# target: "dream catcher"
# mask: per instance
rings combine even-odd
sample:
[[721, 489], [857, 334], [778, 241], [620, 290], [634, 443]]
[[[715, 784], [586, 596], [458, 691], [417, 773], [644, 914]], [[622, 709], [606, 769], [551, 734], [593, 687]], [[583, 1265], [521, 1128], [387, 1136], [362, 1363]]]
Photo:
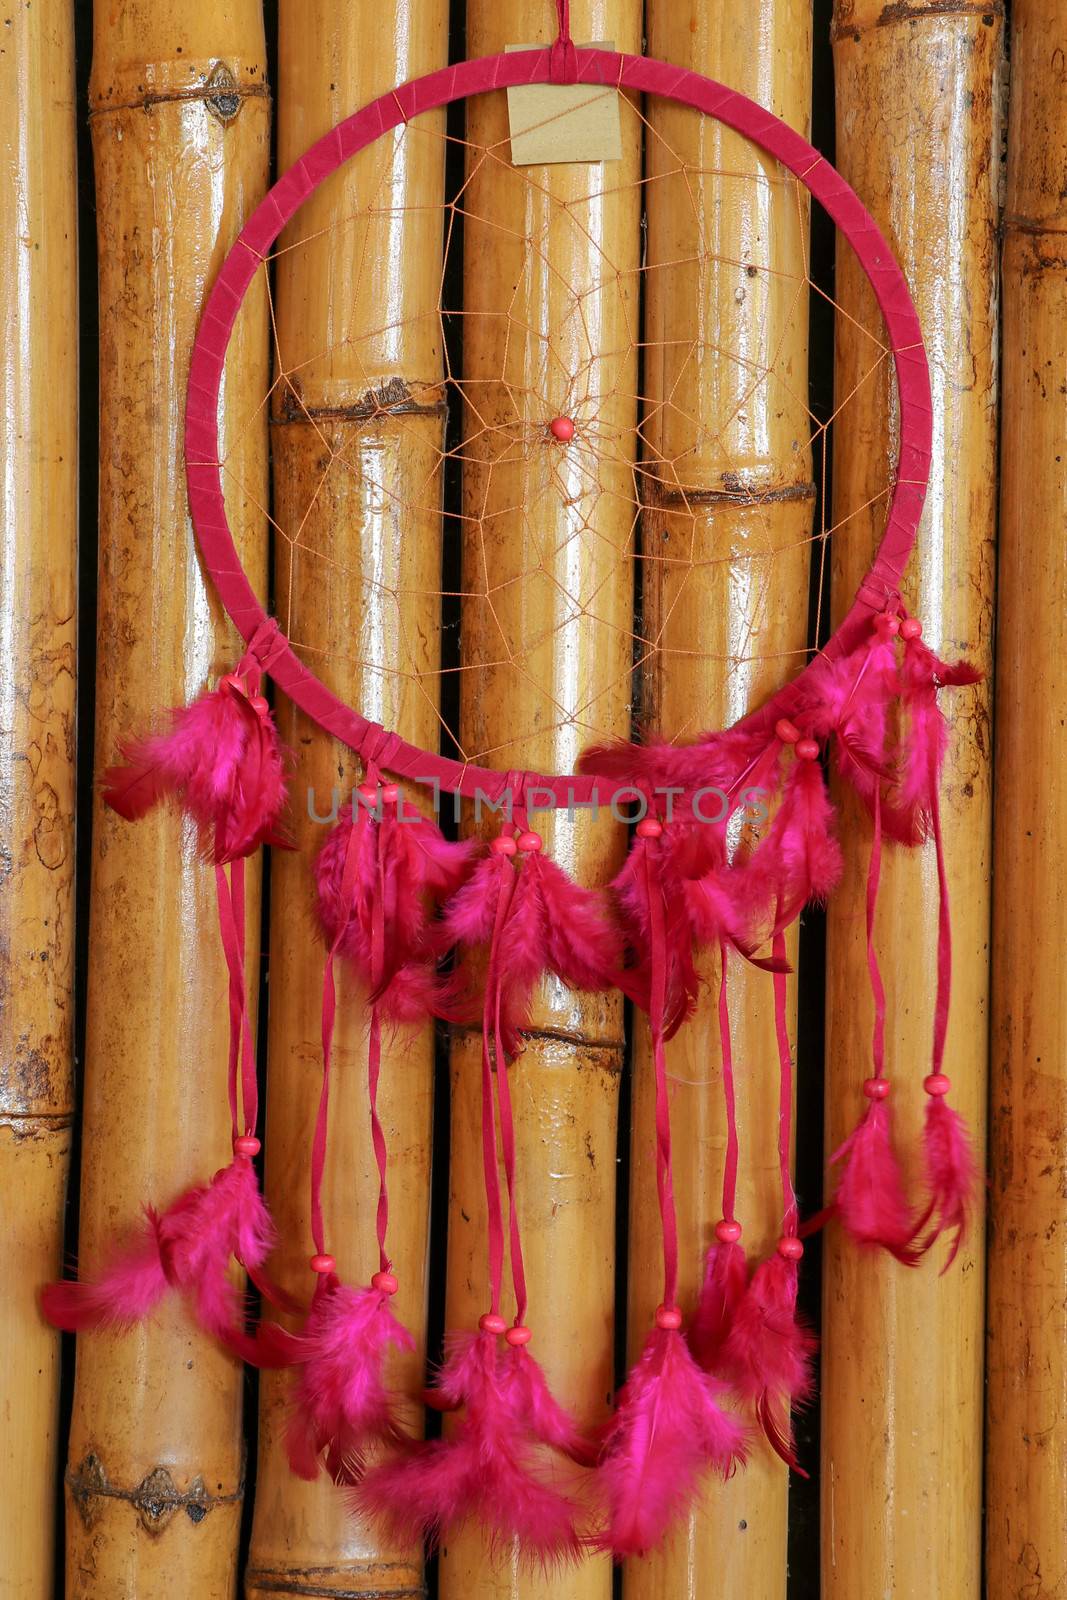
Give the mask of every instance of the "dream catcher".
[[[930, 396], [921, 331], [898, 265], [858, 198], [805, 140], [742, 95], [666, 63], [573, 44], [565, 4], [555, 45], [469, 61], [395, 89], [338, 125], [287, 172], [251, 217], [223, 264], [200, 321], [188, 386], [186, 453], [191, 513], [204, 565], [247, 650], [233, 670], [151, 736], [131, 739], [105, 780], [107, 801], [130, 820], [173, 796], [192, 820], [215, 876], [232, 1022], [228, 1072], [234, 1160], [148, 1219], [96, 1280], [50, 1286], [44, 1309], [63, 1328], [129, 1325], [177, 1288], [205, 1327], [250, 1363], [293, 1368], [290, 1462], [304, 1477], [325, 1470], [401, 1534], [432, 1539], [468, 1517], [542, 1561], [605, 1547], [621, 1557], [651, 1549], [687, 1507], [705, 1472], [733, 1472], [760, 1434], [794, 1466], [790, 1412], [809, 1390], [812, 1338], [795, 1313], [804, 1230], [832, 1218], [856, 1240], [912, 1266], [945, 1234], [951, 1260], [966, 1228], [977, 1170], [943, 1070], [952, 960], [938, 789], [947, 736], [938, 693], [977, 674], [935, 657], [899, 591], [923, 504], [930, 454]], [[873, 505], [828, 513], [796, 548], [819, 559], [867, 513], [885, 523], [876, 558], [845, 616], [819, 647], [778, 663], [778, 689], [723, 731], [636, 728], [633, 743], [604, 727], [574, 623], [639, 686], [651, 663], [684, 672], [640, 610], [654, 590], [679, 603], [689, 577], [728, 556], [698, 537], [686, 456], [700, 446], [684, 398], [698, 349], [747, 366], [742, 404], [755, 414], [795, 379], [784, 356], [756, 359], [746, 332], [775, 276], [795, 285], [798, 318], [808, 315], [807, 221], [813, 202], [827, 213], [869, 280], [882, 320], [870, 333], [871, 373], [891, 364], [896, 382], [896, 458]], [[393, 218], [388, 168], [427, 146], [463, 157], [441, 219], [445, 262], [438, 299], [420, 312], [447, 354], [447, 376], [421, 393], [374, 387], [373, 354], [391, 330], [371, 326], [344, 334], [366, 353], [370, 410], [401, 418], [447, 407], [449, 435], [427, 457], [412, 499], [392, 507], [402, 553], [317, 547], [307, 506], [273, 520], [279, 565], [270, 614], [244, 574], [228, 521], [217, 411], [232, 329], [251, 285], [269, 278], [278, 254], [322, 239], [300, 229], [300, 207], [350, 157], [380, 147], [383, 175], [356, 223]], [[581, 990], [619, 990], [649, 1019], [663, 1298], [606, 1428], [590, 1436], [554, 1400], [537, 1359], [536, 1307], [527, 1308], [510, 1064], [522, 1049], [532, 995], [545, 978]], [[342, 801], [308, 874], [323, 939], [322, 1084], [310, 1155], [313, 1294], [294, 1305], [267, 1274], [275, 1233], [258, 1186], [257, 1071], [246, 995], [243, 861], [264, 844], [286, 847], [286, 791], [296, 792], [301, 756], [283, 751], [264, 690], [268, 679], [310, 720], [358, 755], [363, 781]], [[378, 1107], [384, 1035], [432, 1017], [480, 1029], [487, 1300], [477, 1325], [452, 1331], [428, 1402], [457, 1414], [443, 1439], [413, 1439], [402, 1426], [383, 1366], [389, 1348], [413, 1345], [392, 1307], [398, 1285], [389, 1251], [388, 1144]], [[479, 144], [426, 117], [492, 90], [536, 85], [607, 92], [647, 136], [645, 178], [633, 186], [637, 221], [650, 184], [673, 185], [680, 208], [696, 184], [747, 185], [760, 219], [734, 257], [706, 230], [691, 253], [621, 270], [601, 253], [578, 205], [559, 203], [502, 139]], [[806, 905], [832, 893], [841, 867], [825, 765], [859, 796], [871, 819], [866, 939], [875, 1019], [869, 1076], [857, 1086], [857, 1128], [833, 1159], [838, 1181], [828, 1213], [802, 1226], [790, 1177], [793, 1066], [787, 1019], [787, 932]], [[873, 929], [885, 841], [933, 850], [941, 894], [934, 1033], [926, 1072], [925, 1193], [908, 1193], [895, 1150], [885, 1054], [886, 1008]], [[717, 1008], [728, 1134], [722, 1198], [707, 1205], [710, 1246], [698, 1304], [681, 1306], [666, 1046], [700, 1004]], [[375, 1268], [363, 1283], [343, 1283], [331, 1252], [323, 1196], [339, 967], [358, 975], [365, 996], [367, 1089], [378, 1184]], [[739, 1159], [727, 972], [741, 962], [766, 973], [778, 1040], [781, 1237], [765, 1260], [750, 1260], [735, 1209]], [[633, 822], [629, 856], [610, 884], [582, 884], [545, 850], [537, 813], [581, 806]], [[699, 321], [701, 275], [712, 267], [738, 276], [735, 323], [672, 341], [642, 322], [643, 276], [673, 270]], [[644, 123], [640, 96], [656, 97], [743, 137], [761, 157], [743, 173], [692, 168]], [[612, 317], [589, 314], [591, 282], [553, 281], [562, 334], [538, 356], [522, 297], [552, 276], [548, 238], [583, 229], [598, 294], [613, 284]], [[295, 597], [308, 571], [320, 585], [397, 603], [389, 637], [312, 635]], [[462, 237], [466, 254], [497, 241], [514, 265], [512, 298], [498, 307], [460, 303], [448, 262]], [[440, 737], [419, 749], [373, 715], [381, 683], [394, 677], [427, 702]], [[534, 685], [532, 717], [490, 733], [481, 710], [486, 683]], [[573, 772], [533, 773], [524, 758], [548, 727], [570, 729], [577, 754]], [[248, 1328], [231, 1269], [235, 1259], [287, 1319]], [[455, 839], [448, 796], [491, 810], [492, 833]], [[300, 413], [300, 374], [278, 342], [275, 404]], [[406, 632], [404, 601], [416, 593], [446, 620], [431, 636]], [[753, 542], [750, 591], [769, 594], [780, 552]], [[491, 167], [514, 192], [506, 209], [479, 209], [479, 174]], [[758, 647], [751, 628], [722, 651], [724, 674], [745, 667]], [[316, 501], [351, 464], [325, 438]], [[361, 710], [333, 689], [354, 660], [366, 687]], [[676, 508], [668, 541], [650, 516], [665, 485]], [[443, 555], [417, 540], [447, 504]], [[535, 595], [546, 586], [566, 595], [549, 630]], [[703, 994], [698, 959], [718, 954], [718, 993]], [[797, 451], [825, 450], [829, 421], [813, 421]], [[611, 162], [589, 165], [591, 197], [611, 187]], [[517, 349], [537, 382], [516, 381]], [[848, 426], [847, 395], [830, 422]], [[759, 504], [741, 481], [738, 503]]]

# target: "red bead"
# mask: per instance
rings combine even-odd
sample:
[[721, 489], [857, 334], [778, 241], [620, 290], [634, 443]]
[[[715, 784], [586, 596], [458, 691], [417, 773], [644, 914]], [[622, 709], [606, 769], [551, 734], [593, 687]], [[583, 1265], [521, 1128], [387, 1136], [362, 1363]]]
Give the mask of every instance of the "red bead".
[[479, 1329], [484, 1332], [497, 1335], [505, 1332], [507, 1325], [503, 1317], [496, 1313], [489, 1312], [482, 1315], [479, 1320]]
[[328, 1254], [316, 1254], [310, 1260], [311, 1269], [316, 1273], [324, 1275], [334, 1273], [336, 1265], [335, 1258]]
[[775, 733], [777, 738], [784, 743], [796, 743], [800, 738], [800, 731], [789, 719], [783, 718], [775, 724]]
[[240, 674], [233, 673], [223, 676], [219, 681], [219, 687], [228, 686], [232, 688], [246, 697], [248, 696], [248, 690], [244, 679]]
[[518, 850], [525, 853], [538, 853], [542, 848], [543, 842], [541, 836], [532, 831], [527, 831], [520, 834], [517, 841]]
[[779, 1255], [788, 1260], [796, 1261], [802, 1258], [805, 1250], [802, 1241], [794, 1236], [784, 1236], [777, 1242], [777, 1250]]
[[890, 1085], [889, 1080], [883, 1077], [870, 1077], [863, 1083], [863, 1091], [866, 1097], [872, 1100], [883, 1100], [887, 1098], [890, 1092]]
[[383, 801], [387, 804], [393, 805], [397, 803], [400, 792], [398, 785], [390, 783], [383, 786], [381, 793]]
[[519, 1347], [529, 1343], [532, 1337], [532, 1332], [528, 1327], [521, 1325], [514, 1325], [506, 1330], [505, 1337], [507, 1343], [514, 1347]]
[[234, 1152], [238, 1155], [251, 1158], [258, 1154], [261, 1148], [261, 1144], [258, 1138], [248, 1135], [243, 1135], [236, 1138], [233, 1143]]
[[879, 635], [884, 638], [896, 636], [900, 630], [900, 622], [897, 617], [889, 613], [882, 613], [874, 618], [874, 626]]
[[516, 854], [519, 847], [514, 837], [506, 835], [500, 835], [492, 840], [490, 848], [493, 853], [501, 856], [512, 857]]
[[357, 792], [361, 799], [369, 806], [376, 807], [379, 799], [379, 792], [376, 786], [365, 783], [360, 785]]
[[373, 1288], [387, 1295], [395, 1295], [398, 1289], [398, 1280], [393, 1273], [386, 1271], [378, 1271], [372, 1276], [371, 1283]]
[[662, 825], [655, 817], [644, 817], [636, 825], [636, 835], [641, 838], [657, 838], [661, 836], [663, 831]]
[[945, 1096], [951, 1088], [951, 1080], [943, 1073], [929, 1074], [924, 1080], [924, 1088], [927, 1094], [933, 1097]]
[[902, 623], [900, 629], [901, 637], [908, 642], [920, 638], [922, 633], [922, 625], [918, 618], [908, 617]]
[[682, 1312], [676, 1307], [668, 1307], [661, 1304], [657, 1309], [655, 1316], [656, 1327], [663, 1329], [679, 1329], [682, 1324]]
[[802, 760], [815, 760], [819, 754], [819, 744], [812, 738], [803, 738], [798, 741], [795, 747], [796, 755]]
[[741, 1238], [742, 1230], [741, 1225], [733, 1220], [722, 1219], [715, 1226], [714, 1232], [717, 1239], [722, 1243], [735, 1243]]
[[569, 417], [559, 416], [550, 423], [550, 431], [555, 439], [564, 443], [570, 442], [574, 437], [576, 430], [575, 422]]
[[255, 711], [262, 717], [269, 717], [270, 709], [269, 702], [262, 695], [255, 695], [250, 698], [250, 704]]

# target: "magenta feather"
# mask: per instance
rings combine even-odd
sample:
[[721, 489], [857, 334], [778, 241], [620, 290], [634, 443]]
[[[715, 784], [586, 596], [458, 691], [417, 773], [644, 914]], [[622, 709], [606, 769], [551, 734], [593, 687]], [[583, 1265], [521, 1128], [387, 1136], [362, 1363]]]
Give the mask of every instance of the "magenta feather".
[[812, 1360], [817, 1344], [814, 1334], [796, 1318], [798, 1275], [796, 1262], [782, 1257], [777, 1251], [755, 1269], [745, 1293], [735, 1309], [715, 1370], [753, 1407], [759, 1423], [774, 1451], [794, 1470], [803, 1473], [797, 1462], [791, 1423], [791, 1409], [809, 1398], [813, 1385]]
[[102, 797], [109, 806], [129, 821], [138, 819], [163, 800], [174, 796], [197, 825], [204, 855], [219, 865], [252, 853], [262, 842], [288, 846], [278, 827], [286, 793], [283, 752], [265, 699], [250, 700], [233, 678], [223, 678], [215, 689], [204, 693], [190, 706], [169, 711], [170, 729], [166, 734], [122, 740], [120, 748], [124, 763], [105, 771]]
[[949, 1254], [942, 1271], [951, 1266], [965, 1238], [979, 1188], [980, 1170], [969, 1131], [963, 1117], [946, 1103], [943, 1096], [930, 1096], [926, 1108], [923, 1139], [925, 1174], [929, 1195], [927, 1206], [915, 1226], [913, 1236], [921, 1253], [928, 1251], [942, 1232], [953, 1232]]
[[708, 1469], [727, 1475], [745, 1458], [745, 1432], [739, 1420], [719, 1404], [725, 1388], [698, 1367], [679, 1329], [653, 1329], [619, 1396], [617, 1409], [606, 1436], [596, 1481], [608, 1508], [608, 1526], [598, 1542], [619, 1558], [649, 1551], [688, 1510]]
[[748, 1270], [744, 1250], [736, 1241], [712, 1244], [707, 1253], [703, 1283], [698, 1304], [687, 1333], [690, 1348], [701, 1367], [710, 1372], [715, 1373], [737, 1309], [744, 1297], [748, 1284]]
[[[484, 858], [445, 907], [437, 933], [441, 950], [457, 946], [462, 952], [489, 945], [495, 934], [500, 893], [510, 894], [506, 917], [497, 934], [496, 964], [501, 977], [501, 1037], [506, 1054], [514, 1055], [521, 1046], [521, 1031], [528, 1025], [530, 1003], [535, 985], [545, 973], [552, 973], [571, 987], [590, 990], [611, 987], [621, 959], [621, 938], [610, 917], [604, 896], [575, 884], [556, 864], [536, 852], [522, 857], [519, 866], [511, 858], [493, 853]], [[465, 962], [455, 971], [445, 990], [441, 1011], [450, 1021], [471, 1021], [481, 1014], [482, 1000], [471, 966]]]
[[966, 662], [946, 663], [939, 660], [918, 638], [906, 642], [900, 676], [901, 699], [908, 723], [901, 741], [896, 779], [887, 799], [884, 822], [889, 835], [908, 844], [918, 844], [929, 836], [949, 735], [949, 724], [937, 703], [939, 687], [968, 685], [979, 681], [981, 674]]
[[786, 779], [780, 804], [768, 831], [740, 875], [743, 892], [748, 895], [754, 916], [769, 917], [772, 925], [765, 933], [779, 931], [789, 926], [807, 903], [823, 904], [838, 883], [842, 869], [841, 851], [833, 830], [834, 814], [820, 765], [814, 760], [796, 759]]
[[272, 1323], [260, 1329], [266, 1359], [258, 1364], [298, 1367], [286, 1436], [286, 1449], [292, 1470], [303, 1479], [314, 1480], [323, 1464], [334, 1482], [352, 1484], [363, 1474], [366, 1448], [373, 1443], [396, 1447], [406, 1441], [395, 1415], [394, 1398], [384, 1383], [383, 1366], [388, 1347], [412, 1351], [415, 1343], [409, 1331], [394, 1317], [389, 1295], [373, 1288], [356, 1289], [341, 1284], [332, 1276], [320, 1278], [306, 1323], [299, 1333], [291, 1334]]
[[859, 1126], [830, 1159], [841, 1168], [832, 1209], [838, 1214], [849, 1235], [861, 1244], [884, 1247], [905, 1265], [916, 1265], [921, 1253], [915, 1244], [915, 1222], [905, 1195], [902, 1176], [892, 1143], [890, 1110], [886, 1100], [871, 1100]]
[[451, 1339], [434, 1398], [436, 1404], [462, 1411], [445, 1438], [420, 1443], [368, 1469], [353, 1497], [357, 1508], [381, 1520], [395, 1538], [412, 1545], [427, 1537], [434, 1544], [448, 1531], [474, 1518], [482, 1523], [494, 1549], [507, 1550], [516, 1543], [522, 1556], [547, 1564], [578, 1557], [583, 1545], [577, 1526], [579, 1507], [568, 1491], [567, 1472], [550, 1449], [559, 1433], [559, 1419], [541, 1406], [526, 1410], [532, 1386], [524, 1376], [517, 1378], [511, 1350], [487, 1333]]
[[624, 865], [612, 883], [620, 913], [626, 942], [627, 965], [616, 977], [617, 986], [642, 1010], [649, 1011], [651, 996], [652, 909], [649, 899], [649, 876], [655, 893], [662, 895], [664, 916], [663, 952], [665, 963], [664, 1037], [670, 1039], [695, 1009], [702, 981], [695, 962], [693, 924], [684, 881], [679, 874], [670, 846], [670, 829], [659, 840], [634, 839]]
[[207, 1185], [188, 1189], [163, 1214], [147, 1208], [147, 1223], [137, 1243], [118, 1256], [97, 1281], [54, 1284], [45, 1289], [41, 1305], [53, 1324], [71, 1330], [110, 1325], [129, 1326], [151, 1311], [168, 1286], [188, 1294], [200, 1325], [243, 1356], [253, 1344], [243, 1330], [243, 1298], [231, 1279], [230, 1266], [233, 1258], [254, 1272], [262, 1266], [274, 1243], [274, 1229], [261, 1194], [254, 1169], [246, 1158], [238, 1157]]
[[[370, 811], [353, 823], [351, 806], [345, 808], [324, 842], [315, 863], [317, 913], [327, 942], [332, 946], [340, 932], [339, 955], [353, 966], [366, 984], [371, 984], [375, 917], [380, 915], [383, 968], [374, 993], [386, 1020], [408, 1022], [423, 1020], [436, 1006], [436, 948], [430, 924], [437, 905], [460, 886], [479, 847], [478, 841], [458, 843], [446, 840], [434, 823], [382, 800], [380, 818]], [[351, 841], [357, 851], [352, 904], [343, 905], [345, 859]]]

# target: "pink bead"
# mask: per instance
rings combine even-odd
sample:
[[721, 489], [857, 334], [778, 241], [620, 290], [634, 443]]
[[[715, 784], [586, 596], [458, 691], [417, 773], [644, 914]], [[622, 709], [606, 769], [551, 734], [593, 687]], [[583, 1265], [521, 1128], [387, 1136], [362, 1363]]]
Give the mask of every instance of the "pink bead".
[[516, 1325], [507, 1329], [505, 1335], [506, 1342], [512, 1347], [519, 1347], [528, 1344], [532, 1337], [532, 1332], [528, 1327], [521, 1325]]
[[570, 417], [558, 416], [550, 424], [550, 431], [555, 439], [564, 443], [571, 442], [577, 429], [574, 422]]
[[733, 1243], [738, 1241], [742, 1234], [742, 1226], [734, 1220], [721, 1219], [715, 1226], [714, 1230], [716, 1238], [722, 1243]]
[[223, 676], [219, 681], [219, 687], [225, 685], [230, 687], [247, 697], [248, 693], [247, 686], [243, 677], [235, 673], [231, 673]]
[[802, 1241], [794, 1236], [784, 1236], [777, 1242], [777, 1250], [779, 1255], [788, 1260], [796, 1261], [802, 1258], [805, 1250]]
[[796, 726], [788, 719], [782, 718], [775, 724], [775, 733], [777, 738], [784, 743], [796, 743], [800, 738], [800, 733]]
[[514, 837], [506, 835], [500, 835], [492, 840], [490, 848], [494, 854], [507, 857], [512, 857], [516, 854], [519, 847]]
[[381, 791], [383, 801], [387, 804], [393, 805], [397, 803], [400, 792], [398, 785], [394, 784], [386, 784]]
[[233, 1143], [234, 1152], [238, 1155], [251, 1158], [258, 1154], [261, 1148], [261, 1144], [258, 1138], [248, 1135], [243, 1135], [236, 1138]]
[[661, 836], [663, 831], [662, 825], [655, 817], [646, 817], [637, 822], [636, 833], [639, 838], [657, 838]]
[[663, 1329], [679, 1329], [682, 1324], [682, 1312], [676, 1307], [668, 1307], [661, 1304], [657, 1309], [655, 1316], [656, 1327]]
[[881, 637], [886, 638], [896, 636], [900, 629], [900, 623], [897, 617], [889, 613], [881, 613], [875, 617], [874, 622], [875, 629]]
[[541, 836], [532, 831], [526, 831], [519, 835], [517, 842], [518, 850], [525, 853], [538, 853], [542, 848], [543, 842]]
[[393, 1273], [386, 1271], [378, 1271], [372, 1276], [371, 1283], [373, 1288], [387, 1295], [395, 1295], [398, 1289], [398, 1280]]
[[889, 1080], [883, 1077], [870, 1077], [863, 1083], [863, 1091], [866, 1097], [872, 1100], [883, 1100], [887, 1098], [890, 1092], [890, 1085]]
[[324, 1275], [334, 1273], [336, 1265], [335, 1258], [328, 1254], [316, 1254], [310, 1260], [311, 1269], [316, 1273]]
[[901, 636], [904, 640], [911, 641], [921, 637], [922, 627], [920, 620], [914, 617], [908, 617], [902, 623], [900, 629]]
[[250, 704], [255, 711], [262, 717], [269, 717], [270, 709], [269, 702], [262, 695], [255, 695], [250, 698]]
[[924, 1088], [927, 1094], [933, 1097], [945, 1096], [951, 1088], [951, 1080], [943, 1073], [929, 1074], [924, 1080]]
[[795, 747], [796, 755], [802, 760], [815, 760], [819, 754], [819, 745], [814, 739], [804, 738], [798, 741]]
[[379, 795], [377, 787], [366, 783], [359, 785], [357, 792], [361, 799], [369, 806], [377, 806]]
[[496, 1313], [489, 1312], [482, 1315], [479, 1320], [479, 1329], [484, 1332], [496, 1335], [506, 1332], [507, 1325], [503, 1317]]

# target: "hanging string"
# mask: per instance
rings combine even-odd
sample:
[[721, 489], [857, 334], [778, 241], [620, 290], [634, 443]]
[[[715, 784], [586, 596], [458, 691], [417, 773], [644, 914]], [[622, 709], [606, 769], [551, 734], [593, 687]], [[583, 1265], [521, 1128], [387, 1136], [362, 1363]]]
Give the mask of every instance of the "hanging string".
[[645, 887], [650, 916], [651, 1001], [649, 1010], [654, 1062], [657, 1172], [657, 1187], [663, 1244], [664, 1286], [663, 1304], [670, 1311], [676, 1306], [678, 1275], [678, 1236], [674, 1197], [669, 1100], [664, 1037], [666, 986], [665, 915], [662, 893], [652, 865], [653, 837], [646, 835], [644, 857]]
[[952, 965], [952, 948], [950, 898], [939, 799], [939, 775], [935, 753], [931, 748], [930, 758], [931, 832], [934, 841], [939, 893], [937, 962], [937, 974], [931, 1073], [936, 1075], [943, 1072], [950, 1004]]
[[772, 954], [783, 970], [775, 970], [773, 978], [776, 1032], [780, 1067], [780, 1087], [778, 1133], [778, 1147], [783, 1209], [782, 1233], [789, 1237], [796, 1236], [799, 1221], [797, 1200], [791, 1173], [792, 1120], [793, 1114], [793, 1060], [788, 1030], [786, 965], [787, 955], [784, 930], [777, 929], [773, 936]]
[[722, 1220], [731, 1223], [735, 1221], [736, 1188], [739, 1160], [739, 1145], [736, 1114], [736, 1097], [728, 998], [727, 972], [728, 964], [727, 948], [724, 942], [720, 944], [720, 980], [718, 994], [718, 1016], [720, 1037], [723, 1091], [725, 1104], [727, 1131], [726, 1154], [723, 1173]]
[[872, 1056], [875, 1078], [883, 1078], [885, 1069], [886, 997], [875, 942], [875, 917], [880, 879], [882, 844], [881, 790], [877, 785], [874, 790], [873, 811], [873, 824], [866, 893], [866, 940], [868, 969], [874, 1005], [874, 1018], [872, 1034]]
[[[502, 869], [489, 952], [483, 1009], [482, 1044], [482, 1102], [481, 1107], [483, 1170], [487, 1209], [487, 1240], [490, 1286], [490, 1316], [500, 1318], [503, 1275], [504, 1234], [502, 1198], [497, 1155], [496, 1132], [497, 1113], [493, 1051], [500, 1049], [496, 1020], [499, 1016], [499, 1002], [493, 991], [498, 972], [500, 934], [506, 920], [514, 887], [514, 873], [510, 874], [510, 883]], [[516, 1225], [514, 1206], [509, 1187], [511, 1206], [510, 1221], [513, 1252]], [[498, 1058], [498, 1077], [507, 1073], [502, 1053]]]
[[[216, 893], [221, 941], [229, 975], [228, 995], [230, 1019], [228, 1074], [228, 1092], [233, 1138], [254, 1135], [258, 1119], [258, 1083], [250, 1017], [248, 1011], [245, 969], [245, 882], [243, 857], [229, 863], [229, 875], [224, 865], [216, 865]], [[240, 1083], [240, 1107], [237, 1099]]]
[[578, 73], [577, 52], [570, 33], [570, 7], [569, 0], [556, 0], [556, 8], [558, 23], [558, 32], [557, 37], [551, 48], [550, 65], [550, 75], [553, 83], [573, 83], [577, 81]]

